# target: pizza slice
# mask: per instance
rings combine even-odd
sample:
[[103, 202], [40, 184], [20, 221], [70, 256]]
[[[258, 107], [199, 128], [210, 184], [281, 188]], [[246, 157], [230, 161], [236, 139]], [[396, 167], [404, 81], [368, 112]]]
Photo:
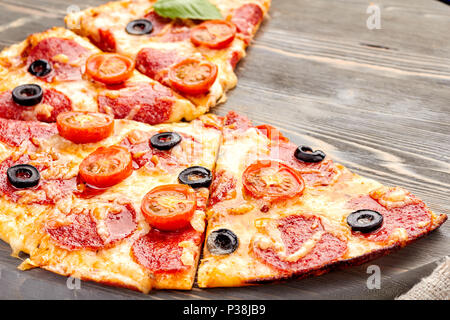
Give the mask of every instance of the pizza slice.
[[111, 116], [99, 113], [66, 112], [59, 115], [56, 123], [0, 119], [0, 238], [11, 245], [15, 257], [21, 251], [30, 255], [19, 267], [24, 270], [35, 267], [40, 267], [59, 274], [147, 292], [152, 288], [169, 289], [191, 289], [194, 280], [205, 228], [205, 211], [213, 169], [221, 137], [221, 120], [212, 115], [205, 115], [189, 123], [166, 124], [154, 126], [127, 120], [114, 120]]
[[75, 32], [88, 38], [102, 50], [121, 53], [135, 59], [137, 69], [142, 73], [172, 88], [193, 102], [197, 107], [205, 112], [217, 104], [226, 100], [225, 92], [236, 86], [237, 80], [234, 69], [239, 60], [245, 56], [245, 50], [251, 41], [270, 6], [270, 0], [231, 0], [213, 1], [219, 10], [224, 19], [203, 21], [197, 20], [163, 18], [152, 8], [156, 1], [142, 0], [124, 0], [115, 2], [110, 2], [104, 5], [68, 15], [65, 20], [68, 27]]
[[351, 172], [343, 166], [335, 163], [322, 151], [306, 146], [295, 146], [275, 128], [269, 125], [255, 126], [246, 118], [231, 111], [224, 121], [223, 142], [216, 167], [207, 214], [208, 225], [203, 256], [198, 273], [198, 286], [203, 287], [243, 286], [267, 281], [321, 274], [335, 267], [359, 264], [404, 246], [438, 228], [448, 217], [444, 214], [439, 215], [430, 211], [422, 201], [401, 187], [389, 187]]
[[127, 57], [117, 54], [103, 53], [86, 39], [79, 36], [68, 30], [61, 28], [54, 28], [44, 32], [31, 35], [25, 41], [7, 48], [0, 53], [0, 74], [3, 80], [0, 84], [0, 117], [19, 120], [36, 120], [54, 123], [58, 114], [65, 111], [76, 111], [99, 112], [110, 114], [119, 119], [129, 119], [154, 124], [178, 121], [182, 119], [192, 120], [203, 113], [190, 102], [168, 87], [141, 74], [134, 70], [134, 61]]

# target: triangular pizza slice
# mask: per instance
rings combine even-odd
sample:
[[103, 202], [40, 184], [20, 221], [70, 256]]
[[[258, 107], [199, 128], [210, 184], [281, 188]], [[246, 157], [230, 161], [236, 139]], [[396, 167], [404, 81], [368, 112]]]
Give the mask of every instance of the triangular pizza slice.
[[236, 85], [237, 81], [234, 69], [239, 60], [245, 56], [245, 51], [269, 9], [270, 0], [237, 0], [212, 1], [221, 12], [223, 19], [202, 21], [185, 19], [172, 19], [159, 16], [153, 8], [155, 0], [125, 0], [107, 3], [101, 6], [70, 14], [65, 19], [67, 27], [78, 34], [87, 37], [102, 50], [121, 53], [135, 59], [137, 69], [144, 74], [172, 88], [193, 102], [199, 110], [206, 112], [212, 107], [226, 99], [225, 93]]
[[151, 124], [174, 122], [183, 119], [191, 120], [202, 114], [189, 100], [185, 99], [168, 87], [134, 70], [134, 61], [127, 57], [116, 54], [103, 53], [89, 41], [63, 28], [53, 28], [44, 32], [31, 35], [24, 41], [3, 50], [0, 54], [0, 74], [3, 80], [0, 84], [0, 117], [18, 120], [36, 120], [54, 123], [58, 114], [65, 111], [86, 111], [108, 113], [119, 119], [129, 119]]
[[225, 119], [220, 154], [216, 164], [215, 177], [211, 187], [211, 195], [207, 211], [208, 223], [203, 256], [198, 273], [198, 283], [200, 287], [240, 286], [275, 280], [321, 274], [336, 267], [362, 263], [406, 245], [438, 228], [448, 217], [444, 214], [439, 215], [430, 211], [422, 201], [401, 187], [387, 187], [373, 180], [354, 174], [343, 166], [334, 162], [322, 151], [309, 146], [295, 146], [275, 128], [268, 125], [255, 126], [246, 118], [231, 111]]
[[113, 120], [110, 116], [99, 113], [65, 112], [58, 117], [58, 122], [49, 124], [36, 121], [23, 121], [0, 119], [0, 238], [11, 245], [15, 257], [21, 251], [30, 255], [21, 265], [21, 269], [40, 267], [59, 274], [147, 292], [152, 288], [171, 289], [191, 289], [194, 280], [205, 228], [205, 210], [215, 161], [221, 137], [221, 120], [212, 115], [205, 115], [189, 123], [166, 124], [154, 126], [127, 120]]

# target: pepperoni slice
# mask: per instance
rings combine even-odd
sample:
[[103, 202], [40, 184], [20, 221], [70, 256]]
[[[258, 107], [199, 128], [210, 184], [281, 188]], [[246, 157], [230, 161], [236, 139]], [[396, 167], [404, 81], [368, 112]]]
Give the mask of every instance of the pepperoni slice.
[[209, 205], [212, 206], [224, 200], [227, 200], [235, 197], [236, 193], [235, 188], [236, 190], [236, 178], [224, 170], [220, 170], [215, 173], [214, 179], [211, 185], [211, 195]]
[[45, 140], [58, 133], [56, 126], [36, 121], [25, 121], [9, 120], [0, 118], [0, 141], [12, 147], [16, 147], [27, 141], [33, 144], [33, 140]]
[[170, 18], [166, 18], [159, 16], [156, 12], [152, 11], [150, 12], [144, 16], [144, 18], [152, 22], [153, 30], [150, 35], [151, 36], [155, 36], [159, 34], [172, 20]]
[[[19, 164], [27, 164], [31, 161], [28, 155], [23, 155], [15, 159], [9, 157], [0, 163], [0, 194], [7, 197], [14, 202], [19, 202], [29, 204], [38, 204], [47, 205], [54, 204], [61, 199], [70, 195], [76, 190], [76, 179], [45, 179], [41, 178], [39, 185], [34, 188], [32, 188], [31, 191], [35, 197], [28, 197], [27, 195], [23, 195], [24, 190], [29, 190], [31, 189], [17, 189], [8, 182], [6, 173], [9, 167]], [[43, 166], [35, 165], [40, 172], [48, 168], [47, 166]]]
[[373, 232], [364, 234], [359, 232], [353, 232], [354, 235], [362, 237], [372, 241], [384, 241], [388, 240], [393, 231], [397, 228], [405, 228], [409, 239], [415, 238], [429, 231], [432, 225], [432, 217], [429, 211], [423, 202], [417, 199], [414, 203], [399, 207], [387, 209], [369, 196], [369, 194], [352, 199], [347, 206], [353, 211], [365, 209], [376, 211], [383, 215], [383, 224], [379, 229]]
[[83, 213], [81, 214], [77, 214], [71, 224], [47, 229], [47, 232], [54, 241], [61, 247], [68, 250], [87, 249], [91, 249], [95, 250], [103, 247], [103, 241], [97, 231], [97, 225], [89, 214], [90, 213]]
[[57, 81], [65, 81], [78, 80], [82, 78], [82, 68], [89, 53], [89, 50], [83, 47], [74, 40], [52, 37], [41, 40], [30, 52], [27, 61], [28, 66], [35, 61], [41, 59], [49, 61], [52, 65], [52, 71], [42, 79], [48, 82]]
[[315, 217], [306, 217], [298, 215], [294, 215], [280, 219], [278, 225], [278, 230], [281, 234], [281, 237], [285, 250], [284, 254], [290, 255], [301, 249], [304, 243], [312, 238], [317, 232], [324, 232], [314, 246], [311, 251], [296, 261], [287, 261], [281, 258], [279, 254], [271, 247], [262, 250], [254, 241], [252, 244], [252, 250], [256, 257], [265, 263], [277, 269], [288, 272], [295, 273], [304, 272], [330, 263], [342, 256], [345, 252], [347, 247], [346, 242], [325, 231], [319, 218]]
[[99, 41], [94, 41], [94, 42], [102, 51], [109, 52], [115, 52], [116, 50], [116, 41], [114, 35], [111, 31], [107, 29], [99, 28], [98, 31], [99, 37]]
[[121, 206], [121, 211], [115, 212], [109, 212], [105, 220], [105, 224], [109, 235], [107, 239], [103, 239], [98, 232], [97, 222], [92, 217], [90, 213], [85, 211], [79, 214], [75, 214], [71, 224], [45, 229], [51, 238], [61, 247], [68, 250], [73, 250], [86, 249], [97, 250], [109, 245], [113, 244], [130, 236], [135, 231], [137, 227], [135, 210], [130, 204]]
[[179, 61], [181, 61], [181, 57], [179, 57], [176, 51], [172, 50], [161, 50], [150, 48], [145, 48], [140, 50], [136, 58], [136, 69], [145, 75], [155, 80], [159, 81], [163, 78], [160, 74], [163, 70], [169, 67]]
[[250, 38], [256, 30], [256, 28], [261, 22], [263, 18], [263, 11], [259, 5], [255, 3], [246, 3], [234, 11], [231, 21], [236, 25], [237, 31], [247, 37], [248, 41]]
[[[39, 105], [30, 107], [26, 107], [16, 104], [13, 99], [11, 91], [7, 91], [0, 94], [0, 117], [8, 119], [21, 120], [36, 120], [46, 122], [55, 122], [56, 118], [59, 113], [72, 110], [72, 104], [70, 99], [62, 93], [54, 89], [44, 89], [43, 98]], [[41, 107], [45, 105], [45, 108]]]
[[231, 129], [236, 130], [244, 131], [252, 127], [252, 122], [246, 117], [241, 115], [234, 111], [230, 111], [226, 116], [224, 122], [224, 126], [225, 126]]
[[186, 40], [190, 38], [190, 31], [191, 29], [187, 26], [180, 23], [175, 23], [171, 25], [169, 29], [162, 34], [158, 40], [162, 42], [178, 42]]
[[150, 230], [148, 234], [140, 238], [133, 244], [132, 251], [135, 261], [151, 271], [155, 273], [173, 273], [187, 269], [188, 267], [183, 264], [181, 260], [181, 256], [183, 252], [183, 248], [178, 245], [184, 241], [193, 241], [198, 247], [202, 240], [202, 234], [190, 227], [181, 231], [164, 232], [154, 229]]
[[232, 68], [235, 69], [238, 62], [241, 60], [242, 56], [242, 52], [238, 51], [232, 51], [230, 55], [229, 62]]
[[113, 92], [114, 93], [104, 92], [99, 94], [98, 99], [99, 111], [105, 113], [113, 115], [117, 119], [121, 119], [126, 118], [149, 124], [157, 124], [165, 122], [169, 120], [174, 102], [174, 99], [171, 90], [159, 84], [146, 84], [142, 83], [137, 85], [124, 88]]
[[121, 206], [121, 210], [117, 212], [109, 212], [105, 222], [109, 233], [109, 236], [105, 243], [107, 245], [111, 244], [126, 238], [130, 236], [137, 228], [136, 216], [136, 212], [131, 204], [126, 204]]

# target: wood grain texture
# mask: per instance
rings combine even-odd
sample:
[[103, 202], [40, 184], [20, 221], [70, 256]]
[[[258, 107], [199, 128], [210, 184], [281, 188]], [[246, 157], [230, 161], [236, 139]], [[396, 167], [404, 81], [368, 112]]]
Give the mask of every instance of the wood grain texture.
[[[213, 111], [223, 116], [229, 109], [244, 113], [257, 123], [269, 123], [281, 128], [294, 142], [311, 145], [326, 151], [331, 157], [358, 173], [391, 185], [403, 186], [424, 200], [433, 211], [450, 213], [450, 7], [439, 1], [421, 0], [382, 0], [375, 2], [381, 7], [381, 30], [369, 30], [366, 26], [368, 0], [274, 0], [269, 17], [263, 24], [247, 56], [237, 67], [239, 84], [229, 95], [229, 101]], [[9, 256], [9, 246], [0, 241], [0, 298], [7, 299], [215, 299], [356, 299], [390, 299], [404, 292], [434, 268], [433, 261], [450, 254], [450, 222], [431, 235], [391, 255], [364, 265], [334, 272], [320, 277], [256, 287], [213, 289], [204, 290], [196, 288], [190, 292], [170, 291], [153, 292], [149, 295], [83, 282], [80, 290], [67, 290], [67, 279], [39, 269], [22, 272], [16, 269], [20, 261]], [[0, 46], [6, 46], [24, 39], [28, 34], [45, 30], [52, 26], [61, 25], [68, 6], [75, 3], [54, 0], [0, 0]], [[380, 266], [382, 274], [381, 290], [366, 289], [367, 267], [370, 263]], [[98, 0], [78, 0], [75, 4], [81, 8], [106, 2]]]

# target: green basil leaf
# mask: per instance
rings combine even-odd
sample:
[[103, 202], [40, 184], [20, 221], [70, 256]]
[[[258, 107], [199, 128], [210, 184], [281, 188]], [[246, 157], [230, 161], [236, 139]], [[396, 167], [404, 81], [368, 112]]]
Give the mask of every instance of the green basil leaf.
[[221, 19], [223, 18], [220, 12], [217, 7], [207, 0], [159, 0], [152, 6], [157, 14], [163, 17], [169, 18], [194, 19], [202, 20]]

